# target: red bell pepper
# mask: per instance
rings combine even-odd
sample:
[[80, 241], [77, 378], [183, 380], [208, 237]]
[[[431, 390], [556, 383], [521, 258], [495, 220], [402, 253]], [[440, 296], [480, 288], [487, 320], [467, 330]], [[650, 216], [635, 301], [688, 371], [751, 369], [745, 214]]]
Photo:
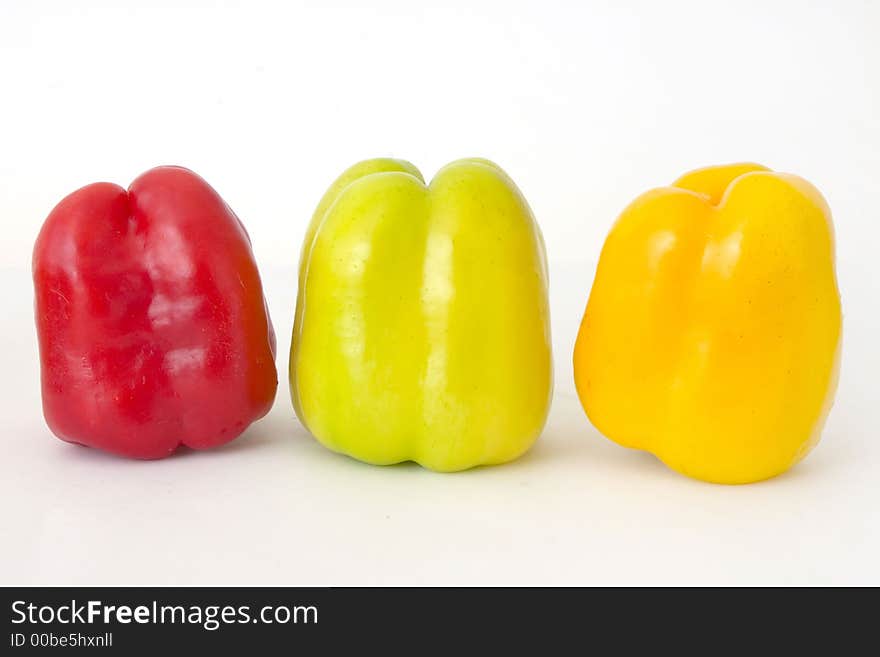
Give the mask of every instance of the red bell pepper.
[[158, 167], [139, 176], [127, 190], [108, 182], [89, 185], [64, 198], [50, 213], [37, 239], [33, 256], [35, 311], [41, 361], [43, 411], [49, 427], [59, 438], [126, 456], [147, 459], [166, 457], [181, 445], [201, 450], [231, 441], [270, 409], [276, 392], [275, 337], [248, 234], [234, 213], [207, 183], [191, 171], [178, 167]]

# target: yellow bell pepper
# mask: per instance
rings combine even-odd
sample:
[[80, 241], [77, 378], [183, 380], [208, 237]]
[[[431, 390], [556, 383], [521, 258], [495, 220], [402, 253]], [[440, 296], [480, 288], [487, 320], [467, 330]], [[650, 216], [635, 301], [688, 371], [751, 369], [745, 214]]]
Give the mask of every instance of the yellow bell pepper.
[[510, 178], [498, 166], [483, 160], [461, 160], [444, 167], [427, 186], [415, 166], [398, 160], [380, 159], [361, 162], [342, 174], [321, 200], [306, 234], [301, 258], [298, 297], [290, 360], [291, 391], [294, 408], [305, 427], [326, 447], [373, 464], [389, 464], [410, 460], [436, 471], [452, 471], [513, 460], [529, 449], [543, 427], [552, 395], [552, 373], [546, 261], [541, 233], [525, 200]]
[[830, 211], [820, 193], [804, 179], [750, 163], [699, 169], [680, 178], [673, 185], [644, 193], [625, 209], [606, 239], [574, 351], [576, 390], [591, 421], [600, 432], [623, 446], [650, 451], [677, 472], [702, 480], [730, 484], [747, 483], [773, 477], [800, 461], [817, 443], [836, 390], [841, 344], [842, 318], [835, 272], [833, 229]]

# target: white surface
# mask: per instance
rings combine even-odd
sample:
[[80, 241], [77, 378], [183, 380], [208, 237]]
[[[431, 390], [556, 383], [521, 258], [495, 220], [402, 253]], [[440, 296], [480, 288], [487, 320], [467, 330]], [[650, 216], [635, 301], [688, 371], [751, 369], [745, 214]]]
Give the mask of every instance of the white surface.
[[[0, 583], [522, 584], [880, 584], [880, 426], [876, 410], [880, 347], [877, 259], [880, 164], [880, 4], [867, 2], [641, 3], [446, 3], [440, 8], [376, 1], [362, 3], [173, 3], [3, 2], [0, 6], [0, 185], [2, 334], [0, 504]], [[323, 190], [340, 171], [358, 159], [385, 154], [412, 159], [428, 177], [446, 161], [475, 154], [496, 160], [519, 182], [543, 227], [550, 256], [557, 393], [547, 430], [531, 453], [514, 464], [453, 475], [437, 475], [412, 466], [373, 468], [323, 450], [297, 425], [283, 382], [295, 293], [294, 265], [304, 227]], [[604, 234], [629, 199], [696, 166], [749, 159], [806, 176], [824, 192], [835, 214], [846, 330], [841, 385], [822, 443], [798, 468], [768, 483], [734, 488], [695, 483], [670, 472], [650, 456], [618, 448], [593, 431], [572, 394], [570, 352]], [[28, 265], [33, 240], [45, 215], [62, 196], [94, 179], [127, 183], [140, 172], [162, 162], [191, 166], [216, 187], [245, 222], [254, 240], [278, 337], [281, 384], [273, 413], [227, 447], [148, 463], [122, 460], [55, 440], [42, 423]]]

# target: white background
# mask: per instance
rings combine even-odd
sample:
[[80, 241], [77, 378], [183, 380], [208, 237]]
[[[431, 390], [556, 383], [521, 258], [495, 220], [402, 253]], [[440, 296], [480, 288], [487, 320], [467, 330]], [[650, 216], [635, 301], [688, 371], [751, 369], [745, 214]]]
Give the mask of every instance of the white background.
[[[444, 2], [432, 7], [416, 2], [1, 2], [0, 9], [0, 284], [3, 368], [0, 377], [0, 583], [176, 584], [880, 584], [880, 446], [877, 384], [880, 367], [877, 258], [880, 197], [880, 2], [821, 2]], [[304, 226], [326, 186], [350, 163], [380, 154], [411, 159], [429, 177], [446, 162], [464, 156], [485, 156], [501, 164], [521, 186], [542, 226], [550, 256], [557, 393], [547, 430], [531, 452], [515, 464], [452, 475], [435, 474], [413, 466], [370, 467], [323, 450], [299, 427], [289, 403], [285, 372], [295, 294], [295, 267]], [[618, 212], [637, 194], [698, 166], [748, 159], [807, 177], [824, 192], [835, 214], [845, 333], [841, 385], [822, 443], [798, 468], [772, 481], [744, 487], [714, 486], [684, 479], [649, 456], [612, 445], [590, 426], [573, 396], [570, 353], [604, 236]], [[61, 197], [90, 181], [109, 180], [123, 184], [157, 164], [180, 164], [196, 170], [224, 196], [250, 230], [279, 340], [281, 383], [273, 412], [231, 445], [208, 453], [187, 452], [160, 462], [127, 461], [54, 440], [41, 418], [29, 261], [41, 221]]]

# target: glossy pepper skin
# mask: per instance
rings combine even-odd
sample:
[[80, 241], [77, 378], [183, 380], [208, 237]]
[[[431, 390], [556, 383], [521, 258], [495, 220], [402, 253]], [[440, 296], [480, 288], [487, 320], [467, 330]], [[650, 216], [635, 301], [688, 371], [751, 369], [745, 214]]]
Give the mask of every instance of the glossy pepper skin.
[[668, 187], [652, 190], [636, 199], [622, 214], [606, 239], [574, 352], [575, 381], [580, 399], [592, 423], [605, 435], [624, 446], [650, 451], [676, 471], [704, 481], [732, 484], [753, 482], [779, 475], [803, 458], [817, 443], [836, 390], [843, 323], [835, 272], [833, 229], [830, 211], [820, 193], [804, 179], [749, 163], [694, 170]]
[[434, 471], [456, 471], [483, 464], [498, 464], [517, 458], [533, 444], [543, 427], [551, 398], [552, 374], [546, 262], [542, 237], [526, 201], [509, 177], [498, 166], [483, 160], [461, 160], [444, 167], [427, 186], [415, 166], [399, 160], [379, 159], [362, 162], [349, 169], [331, 186], [316, 210], [303, 245], [290, 366], [292, 401], [302, 423], [326, 447], [376, 465], [412, 460]]
[[95, 183], [70, 194], [55, 207], [42, 227], [33, 252], [35, 311], [41, 361], [43, 410], [48, 425], [59, 438], [134, 458], [153, 459], [169, 455], [181, 444], [198, 450], [227, 443], [268, 412], [276, 393], [275, 340], [248, 234], [236, 216], [214, 190], [195, 173], [180, 167], [158, 167], [139, 176], [127, 190], [110, 183]]

